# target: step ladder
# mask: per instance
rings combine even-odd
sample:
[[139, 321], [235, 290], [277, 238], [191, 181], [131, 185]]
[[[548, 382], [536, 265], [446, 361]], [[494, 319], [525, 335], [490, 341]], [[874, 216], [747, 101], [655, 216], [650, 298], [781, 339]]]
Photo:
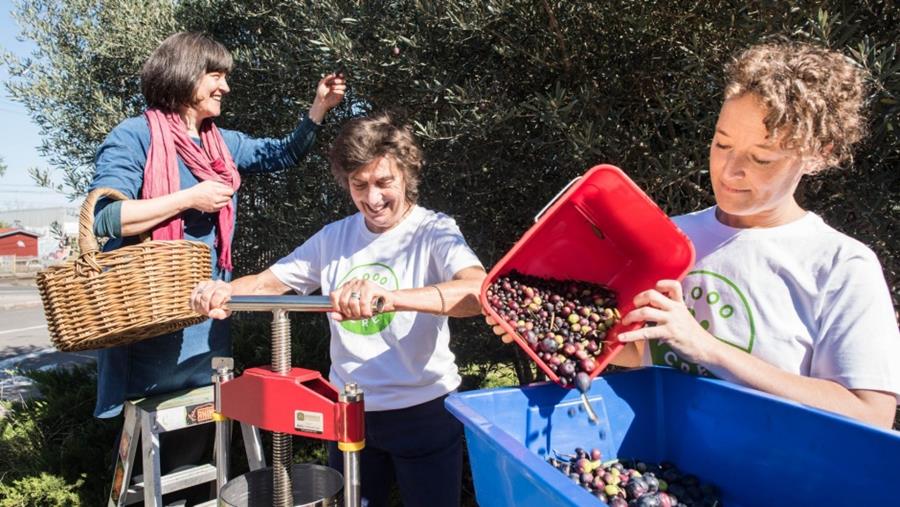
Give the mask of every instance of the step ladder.
[[[124, 405], [124, 425], [118, 449], [108, 507], [122, 507], [143, 501], [145, 507], [163, 507], [162, 495], [205, 483], [216, 482], [217, 470], [214, 462], [179, 468], [165, 475], [160, 475], [160, 455], [159, 434], [213, 422], [216, 418], [214, 400], [214, 385], [176, 392], [159, 396], [127, 401]], [[242, 435], [250, 471], [266, 467], [258, 428], [249, 425], [241, 424]], [[143, 475], [131, 478], [139, 437], [142, 444]], [[216, 506], [216, 498], [200, 505], [204, 507]]]

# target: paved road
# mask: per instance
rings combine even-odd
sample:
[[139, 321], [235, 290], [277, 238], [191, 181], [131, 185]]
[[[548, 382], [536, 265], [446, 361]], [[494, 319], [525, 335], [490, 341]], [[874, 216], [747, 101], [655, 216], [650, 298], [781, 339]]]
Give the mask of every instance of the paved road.
[[[40, 349], [50, 347], [50, 341], [42, 307], [37, 306], [0, 309], [0, 360], [13, 356], [35, 352]], [[0, 290], [0, 301], [4, 301], [4, 294]]]
[[95, 356], [94, 352], [68, 353], [60, 353], [53, 348], [49, 336], [38, 292], [31, 280], [0, 280], [0, 398], [7, 400], [22, 400], [37, 394], [30, 380], [19, 374], [23, 370], [56, 368], [76, 364], [86, 364], [94, 361]]

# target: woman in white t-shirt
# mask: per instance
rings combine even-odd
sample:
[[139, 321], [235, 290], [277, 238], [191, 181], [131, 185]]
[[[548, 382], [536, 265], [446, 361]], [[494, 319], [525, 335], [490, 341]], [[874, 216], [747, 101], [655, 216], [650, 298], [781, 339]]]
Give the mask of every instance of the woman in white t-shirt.
[[800, 207], [794, 196], [801, 178], [851, 160], [851, 147], [864, 136], [865, 122], [862, 112], [865, 97], [864, 72], [837, 52], [804, 44], [781, 43], [755, 46], [740, 54], [728, 67], [725, 97], [710, 149], [710, 176], [717, 206], [673, 219], [696, 246], [696, 264], [683, 281], [665, 280], [634, 298], [636, 309], [623, 317], [623, 323], [653, 322], [657, 325], [619, 334], [619, 341], [632, 342], [613, 361], [623, 366], [666, 365], [697, 374], [714, 376], [890, 429], [900, 393], [900, 337], [887, 285], [877, 258], [866, 246], [826, 225], [819, 216]]
[[794, 196], [801, 178], [851, 160], [851, 147], [864, 136], [865, 122], [862, 112], [865, 96], [863, 71], [838, 52], [805, 44], [781, 43], [755, 46], [742, 53], [728, 66], [725, 96], [710, 149], [710, 176], [717, 205], [711, 208], [674, 219], [696, 245], [697, 263], [681, 283], [666, 279], [634, 299], [637, 308], [622, 319], [624, 324], [655, 321], [656, 325], [618, 335], [622, 342], [646, 343], [641, 362], [666, 365], [701, 374], [707, 374], [890, 429], [900, 393], [900, 337], [887, 285], [877, 258], [866, 246], [826, 225], [819, 216], [800, 207]]
[[[486, 273], [452, 218], [416, 205], [423, 156], [408, 126], [399, 125], [387, 114], [348, 121], [330, 151], [331, 167], [337, 182], [348, 191], [359, 212], [326, 226], [263, 273], [243, 277], [229, 284], [220, 281], [200, 283], [192, 296], [192, 304], [197, 311], [218, 319], [228, 317], [222, 307], [232, 294], [306, 294], [318, 289], [329, 295], [338, 311], [330, 314], [332, 364], [329, 379], [339, 390], [352, 381], [358, 384], [365, 394], [366, 418], [366, 445], [361, 456], [362, 495], [371, 507], [387, 506], [392, 485], [397, 482], [405, 505], [459, 506], [462, 469], [462, 425], [444, 409], [443, 398], [458, 387], [461, 380], [449, 344], [448, 317], [465, 317], [479, 314], [478, 292]], [[341, 455], [333, 444], [329, 450], [329, 464], [342, 471]], [[385, 301], [381, 313], [376, 314], [371, 303], [380, 297]]]

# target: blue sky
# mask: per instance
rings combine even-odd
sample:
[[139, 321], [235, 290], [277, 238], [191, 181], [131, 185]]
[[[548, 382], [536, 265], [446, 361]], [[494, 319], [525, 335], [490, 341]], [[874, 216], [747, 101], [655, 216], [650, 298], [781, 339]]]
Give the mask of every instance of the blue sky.
[[[41, 141], [38, 127], [31, 120], [24, 107], [10, 99], [6, 92], [5, 85], [8, 78], [7, 68], [0, 66], [0, 155], [7, 166], [7, 171], [0, 179], [0, 210], [23, 209], [57, 206], [73, 206], [78, 205], [69, 202], [67, 198], [50, 190], [37, 187], [27, 173], [28, 167], [48, 168], [47, 162], [41, 158], [37, 150]], [[0, 0], [0, 48], [21, 55], [27, 55], [33, 46], [28, 42], [21, 42], [16, 40], [20, 30], [12, 16], [13, 4], [10, 0]], [[61, 181], [60, 175], [56, 174], [56, 180]]]

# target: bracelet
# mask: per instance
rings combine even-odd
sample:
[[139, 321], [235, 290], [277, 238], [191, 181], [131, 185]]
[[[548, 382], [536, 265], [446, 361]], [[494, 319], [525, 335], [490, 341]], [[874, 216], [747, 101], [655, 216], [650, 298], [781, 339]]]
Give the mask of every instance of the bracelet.
[[439, 315], [444, 315], [446, 310], [445, 309], [445, 300], [442, 292], [440, 288], [436, 285], [432, 285], [431, 287], [435, 289], [437, 292], [441, 301], [441, 309]]

